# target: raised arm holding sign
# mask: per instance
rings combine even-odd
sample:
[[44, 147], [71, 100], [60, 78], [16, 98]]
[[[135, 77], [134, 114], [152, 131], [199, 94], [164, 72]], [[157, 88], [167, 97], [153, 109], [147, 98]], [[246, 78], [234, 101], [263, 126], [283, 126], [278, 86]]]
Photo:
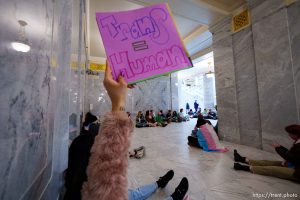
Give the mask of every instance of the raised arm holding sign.
[[157, 5], [130, 11], [102, 13], [96, 13], [96, 17], [99, 29], [102, 37], [108, 60], [112, 69], [113, 76], [115, 80], [121, 73], [128, 83], [134, 83], [186, 68], [192, 67], [192, 64], [188, 56], [182, 41], [177, 30], [167, 4], [159, 4]]

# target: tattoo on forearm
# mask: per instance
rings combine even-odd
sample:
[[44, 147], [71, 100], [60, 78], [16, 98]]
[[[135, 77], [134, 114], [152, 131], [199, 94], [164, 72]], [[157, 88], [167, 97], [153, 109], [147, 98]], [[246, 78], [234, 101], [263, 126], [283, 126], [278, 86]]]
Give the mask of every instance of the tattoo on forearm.
[[125, 111], [125, 108], [121, 106], [119, 109], [121, 111]]

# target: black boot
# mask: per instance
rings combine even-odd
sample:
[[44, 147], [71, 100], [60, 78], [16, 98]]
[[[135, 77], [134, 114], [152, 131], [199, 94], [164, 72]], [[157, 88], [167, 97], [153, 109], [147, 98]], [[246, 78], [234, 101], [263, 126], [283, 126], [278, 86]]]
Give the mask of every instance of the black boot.
[[234, 168], [235, 170], [250, 171], [250, 167], [246, 165], [243, 165], [239, 163], [234, 163]]
[[234, 149], [234, 161], [237, 162], [246, 163], [246, 157], [242, 157], [237, 151], [238, 150]]
[[173, 177], [174, 176], [174, 172], [173, 170], [169, 170], [164, 176], [160, 177], [158, 181], [156, 181], [159, 188], [164, 188]]
[[170, 196], [174, 199], [172, 200], [182, 200], [185, 196], [188, 190], [189, 185], [188, 183], [188, 179], [185, 177], [184, 177], [179, 184], [172, 195]]

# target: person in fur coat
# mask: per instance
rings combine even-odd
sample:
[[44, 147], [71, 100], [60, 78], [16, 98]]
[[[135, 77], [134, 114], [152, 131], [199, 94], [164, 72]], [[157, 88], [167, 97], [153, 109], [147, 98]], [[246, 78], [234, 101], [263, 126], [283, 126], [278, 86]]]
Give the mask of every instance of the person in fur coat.
[[[133, 130], [133, 123], [126, 113], [125, 109], [128, 86], [123, 77], [119, 75], [118, 82], [113, 79], [109, 65], [107, 64], [104, 81], [103, 82], [112, 103], [112, 111], [106, 114], [99, 133], [96, 137], [93, 145], [91, 149], [91, 154], [87, 170], [87, 180], [83, 185], [81, 193], [83, 200], [140, 200], [148, 198], [156, 189], [165, 187], [169, 180], [173, 178], [174, 173], [171, 169], [165, 176], [161, 177], [158, 181], [150, 185], [153, 187], [144, 187], [128, 191], [127, 184], [128, 151]], [[188, 189], [188, 180], [184, 177], [172, 195], [166, 199], [171, 200], [182, 200], [184, 197]], [[145, 196], [145, 191], [149, 193]]]

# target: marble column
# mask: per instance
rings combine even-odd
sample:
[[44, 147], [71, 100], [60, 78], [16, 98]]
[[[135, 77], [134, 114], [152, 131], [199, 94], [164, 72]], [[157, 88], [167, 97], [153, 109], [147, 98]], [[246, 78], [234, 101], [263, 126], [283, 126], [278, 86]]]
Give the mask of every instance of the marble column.
[[219, 134], [223, 139], [231, 142], [240, 143], [240, 139], [238, 117], [236, 86], [235, 74], [234, 59], [233, 49], [232, 38], [230, 30], [230, 17], [228, 17], [216, 24], [212, 27], [210, 29], [213, 35], [213, 40], [214, 62], [215, 66], [216, 88], [217, 104], [218, 108], [219, 124]]
[[169, 109], [174, 110], [178, 110], [180, 109], [179, 104], [179, 93], [178, 86], [180, 83], [179, 84], [178, 72], [176, 72], [171, 74], [171, 78], [165, 87], [167, 92], [169, 87], [170, 88], [171, 86], [171, 93], [166, 92], [165, 95], [169, 95], [169, 98], [167, 97], [164, 98], [169, 99], [171, 98], [171, 102], [167, 104], [166, 105], [164, 110]]
[[238, 106], [239, 126], [240, 136], [242, 144], [259, 148], [262, 148], [261, 135], [260, 119], [260, 115], [257, 86], [256, 73], [252, 33], [251, 26], [245, 29], [238, 32], [233, 35], [233, 47], [235, 64], [237, 97]]
[[291, 44], [289, 39], [289, 35], [287, 13], [287, 8], [284, 6], [283, 1], [274, 1], [266, 1], [251, 10], [251, 15], [253, 19], [252, 27], [255, 58], [257, 76], [257, 80], [262, 132], [262, 140], [263, 150], [271, 151], [274, 149], [269, 145], [274, 140], [279, 142], [285, 146], [290, 146], [291, 142], [284, 130], [284, 127], [290, 124], [299, 122], [297, 108], [297, 104], [295, 96], [295, 87], [293, 79], [293, 72], [291, 56]]
[[298, 122], [300, 122], [300, 19], [300, 1], [299, 1], [294, 4], [288, 7], [287, 13], [288, 17], [288, 25], [290, 37], [289, 36], [291, 46], [292, 64], [293, 78], [295, 87], [295, 91], [296, 101], [298, 113]]
[[214, 109], [214, 99], [215, 93], [214, 78], [212, 77], [208, 77], [204, 75], [203, 77], [204, 95], [204, 107], [202, 108], [210, 109]]
[[[230, 33], [230, 23], [224, 19], [212, 27], [216, 70], [217, 97], [218, 103], [220, 126], [220, 131], [231, 135], [233, 134], [229, 132], [238, 130], [238, 134], [232, 135], [237, 138], [235, 142], [263, 149], [267, 151], [275, 151], [270, 145], [271, 142], [276, 141], [287, 147], [291, 145], [291, 141], [285, 132], [284, 127], [290, 124], [299, 123], [299, 101], [300, 97], [299, 84], [300, 64], [299, 59], [300, 25], [298, 20], [300, 13], [299, 1], [286, 6], [286, 1], [279, 0], [253, 1], [249, 0], [248, 5], [253, 23], [248, 27], [236, 33]], [[222, 111], [237, 106], [234, 121], [234, 128], [239, 127], [236, 129], [229, 129], [225, 130], [222, 125], [224, 119], [233, 116], [230, 112], [224, 112]], [[235, 87], [231, 87], [234, 95], [234, 89], [236, 92], [236, 98], [229, 93], [222, 90], [227, 85], [235, 85]], [[222, 101], [229, 101], [233, 104], [226, 104]], [[228, 65], [227, 72], [223, 72]], [[231, 81], [229, 84], [224, 80]]]

